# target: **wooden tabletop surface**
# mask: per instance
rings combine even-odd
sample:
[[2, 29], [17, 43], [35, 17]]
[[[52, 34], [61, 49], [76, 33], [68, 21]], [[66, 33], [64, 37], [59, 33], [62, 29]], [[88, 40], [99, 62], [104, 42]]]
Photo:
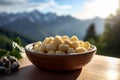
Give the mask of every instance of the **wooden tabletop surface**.
[[31, 63], [27, 58], [21, 60], [20, 63], [21, 61], [21, 66], [19, 70], [11, 74], [7, 75], [0, 74], [0, 80], [120, 80], [120, 59], [116, 58], [103, 56], [97, 55], [95, 55], [90, 63], [86, 65], [86, 66], [79, 70], [64, 72], [55, 72], [43, 70], [41, 70], [37, 68], [32, 64]]

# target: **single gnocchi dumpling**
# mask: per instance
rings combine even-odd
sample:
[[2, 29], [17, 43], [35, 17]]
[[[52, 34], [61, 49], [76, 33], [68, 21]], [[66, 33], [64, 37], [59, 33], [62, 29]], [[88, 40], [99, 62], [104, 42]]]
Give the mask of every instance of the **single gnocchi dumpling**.
[[72, 41], [78, 41], [80, 40], [76, 37], [78, 36], [73, 36], [69, 39]]
[[67, 52], [68, 54], [71, 53], [75, 53], [75, 50], [73, 48], [69, 48]]
[[80, 40], [79, 42], [80, 46], [84, 43], [84, 42]]
[[60, 44], [59, 46], [59, 50], [65, 52], [67, 52], [69, 47], [69, 45], [65, 44]]
[[33, 49], [39, 48], [42, 43], [43, 42], [39, 41], [37, 42], [33, 45]]
[[53, 45], [54, 43], [57, 47], [64, 42], [63, 41], [61, 38], [62, 37], [56, 36], [53, 41]]
[[66, 53], [62, 51], [56, 51], [56, 53], [54, 53], [59, 55], [61, 55], [59, 54], [65, 55]]
[[68, 39], [67, 38], [64, 42], [64, 44], [66, 44], [70, 46], [72, 46], [72, 41], [71, 41]]
[[54, 50], [50, 50], [49, 49], [48, 54], [55, 54], [55, 51]]
[[70, 38], [67, 36], [63, 36], [61, 37], [64, 42], [66, 40]]
[[45, 38], [45, 41], [44, 39], [43, 44], [49, 44], [50, 43], [55, 39], [52, 37], [48, 38]]
[[80, 47], [79, 41], [73, 41], [72, 46], [71, 47], [75, 49], [78, 47]]
[[50, 50], [56, 51], [56, 46], [53, 44], [46, 44], [46, 49], [49, 53]]
[[84, 47], [87, 49], [89, 49], [91, 46], [89, 42], [85, 42], [81, 44], [83, 48]]
[[40, 51], [45, 52], [46, 52], [46, 45], [45, 44], [41, 44], [41, 46], [39, 48]]
[[86, 52], [87, 50], [87, 49], [83, 47], [80, 47], [76, 48], [75, 52], [77, 53]]

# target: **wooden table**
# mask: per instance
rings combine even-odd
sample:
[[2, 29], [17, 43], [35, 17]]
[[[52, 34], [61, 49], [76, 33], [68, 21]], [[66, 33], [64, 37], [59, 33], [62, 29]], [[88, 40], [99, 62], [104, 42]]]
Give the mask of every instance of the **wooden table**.
[[103, 56], [97, 55], [95, 55], [91, 62], [81, 69], [79, 70], [64, 72], [53, 72], [42, 70], [41, 70], [37, 68], [32, 64], [31, 65], [30, 61], [26, 58], [22, 60], [21, 61], [21, 66], [19, 70], [9, 75], [0, 75], [0, 80], [120, 80], [120, 59], [116, 58]]

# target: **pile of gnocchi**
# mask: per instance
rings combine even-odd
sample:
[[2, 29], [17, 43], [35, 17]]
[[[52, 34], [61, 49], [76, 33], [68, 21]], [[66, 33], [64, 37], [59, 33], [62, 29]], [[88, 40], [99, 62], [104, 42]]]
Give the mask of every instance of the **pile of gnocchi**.
[[49, 37], [45, 38], [43, 42], [39, 41], [35, 43], [34, 44], [32, 50], [36, 52], [44, 53], [49, 54], [64, 54], [62, 55], [67, 54], [73, 54], [78, 53], [85, 52], [91, 49], [91, 44], [89, 42], [85, 42], [81, 40], [78, 39], [77, 36], [67, 37], [69, 36], [60, 36], [58, 35], [54, 37]]

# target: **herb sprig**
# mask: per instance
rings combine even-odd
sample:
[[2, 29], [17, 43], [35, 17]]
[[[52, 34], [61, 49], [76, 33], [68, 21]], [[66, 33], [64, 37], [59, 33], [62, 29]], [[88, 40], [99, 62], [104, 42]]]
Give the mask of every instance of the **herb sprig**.
[[25, 56], [25, 51], [23, 47], [22, 48], [22, 43], [20, 38], [18, 36], [17, 38], [13, 40], [11, 44], [12, 46], [12, 50], [10, 51], [4, 49], [0, 49], [0, 58], [4, 56], [8, 56], [8, 55], [16, 57], [18, 59], [26, 57]]

